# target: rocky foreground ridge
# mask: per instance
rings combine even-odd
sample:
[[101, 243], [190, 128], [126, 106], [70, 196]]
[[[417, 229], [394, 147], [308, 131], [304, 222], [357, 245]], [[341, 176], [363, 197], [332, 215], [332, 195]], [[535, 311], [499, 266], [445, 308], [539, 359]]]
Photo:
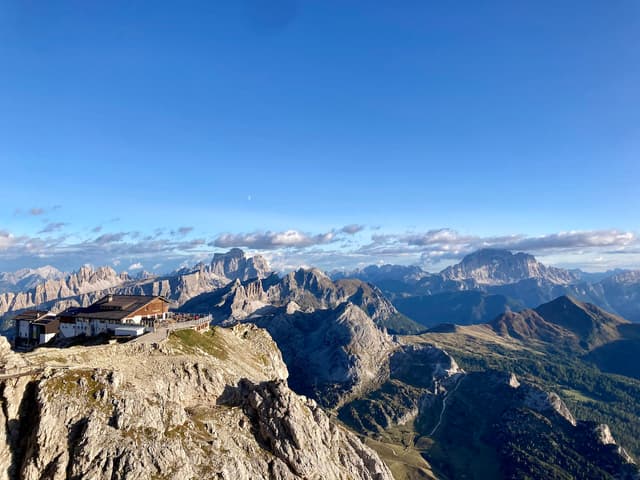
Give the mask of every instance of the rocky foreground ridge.
[[22, 355], [12, 353], [5, 338], [0, 339], [0, 480], [89, 478], [96, 479], [179, 479], [202, 478], [240, 479], [272, 478], [277, 479], [362, 479], [389, 480], [393, 477], [381, 460], [354, 435], [333, 423], [314, 402], [292, 392], [287, 385], [287, 369], [275, 344], [266, 332], [252, 325], [239, 325], [231, 329], [216, 328], [212, 333], [201, 334], [190, 330], [179, 332], [160, 344], [137, 343], [64, 349], [45, 349]]

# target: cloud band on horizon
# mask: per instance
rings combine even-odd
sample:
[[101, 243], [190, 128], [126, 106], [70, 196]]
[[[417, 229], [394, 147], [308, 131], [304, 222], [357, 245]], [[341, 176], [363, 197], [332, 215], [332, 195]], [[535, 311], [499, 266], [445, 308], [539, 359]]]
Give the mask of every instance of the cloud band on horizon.
[[465, 255], [481, 248], [497, 248], [526, 252], [542, 256], [557, 256], [561, 260], [573, 256], [596, 254], [608, 261], [601, 262], [603, 267], [616, 266], [640, 267], [640, 239], [636, 233], [611, 229], [559, 232], [537, 236], [521, 234], [490, 236], [463, 234], [451, 228], [434, 229], [421, 232], [381, 233], [372, 229], [370, 236], [363, 231], [367, 228], [356, 223], [322, 233], [310, 233], [297, 230], [269, 231], [246, 233], [222, 233], [208, 240], [204, 236], [190, 237], [196, 230], [192, 227], [180, 227], [173, 229], [158, 229], [155, 233], [147, 235], [140, 232], [104, 232], [87, 239], [74, 241], [75, 235], [63, 232], [65, 225], [51, 232], [54, 236], [15, 235], [6, 230], [0, 230], [0, 271], [48, 263], [63, 268], [75, 268], [84, 263], [119, 265], [135, 265], [144, 260], [145, 265], [180, 265], [206, 259], [219, 249], [242, 248], [267, 255], [275, 263], [276, 268], [292, 265], [313, 265], [327, 269], [341, 268], [348, 269], [375, 263], [404, 263], [421, 264], [427, 268], [436, 268], [459, 260]]

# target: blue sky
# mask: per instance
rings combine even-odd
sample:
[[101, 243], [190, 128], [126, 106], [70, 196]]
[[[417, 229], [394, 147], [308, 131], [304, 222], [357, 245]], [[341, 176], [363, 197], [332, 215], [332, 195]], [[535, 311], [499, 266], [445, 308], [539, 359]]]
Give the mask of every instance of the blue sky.
[[638, 227], [640, 160], [640, 4], [636, 1], [412, 1], [248, 0], [235, 2], [83, 1], [23, 2], [6, 0], [0, 7], [0, 271], [49, 263], [68, 270], [87, 262], [165, 270], [234, 245], [266, 253], [281, 268], [312, 263], [328, 268], [383, 262], [420, 263], [434, 270], [481, 246], [525, 247], [553, 264], [578, 265], [594, 270], [618, 266], [640, 267]]

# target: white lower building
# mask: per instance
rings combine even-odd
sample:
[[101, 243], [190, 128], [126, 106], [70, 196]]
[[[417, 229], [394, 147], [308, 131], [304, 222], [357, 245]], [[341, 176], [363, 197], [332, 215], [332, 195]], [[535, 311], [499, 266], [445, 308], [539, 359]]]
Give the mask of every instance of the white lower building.
[[59, 322], [55, 315], [50, 314], [48, 311], [28, 310], [21, 313], [14, 318], [15, 328], [15, 344], [17, 348], [28, 349], [47, 343], [55, 337], [59, 331]]

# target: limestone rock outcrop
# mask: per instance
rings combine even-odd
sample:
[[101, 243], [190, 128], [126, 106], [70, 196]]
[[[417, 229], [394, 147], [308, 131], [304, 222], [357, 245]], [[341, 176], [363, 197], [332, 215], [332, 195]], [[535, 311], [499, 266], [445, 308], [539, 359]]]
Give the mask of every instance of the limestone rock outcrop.
[[349, 399], [365, 393], [383, 382], [388, 375], [390, 353], [397, 347], [389, 335], [379, 329], [372, 320], [361, 308], [351, 303], [346, 303], [334, 309], [317, 311], [309, 313], [303, 312], [286, 313], [286, 307], [281, 308], [276, 314], [260, 316], [249, 320], [261, 327], [267, 329], [282, 351], [286, 363], [289, 367], [291, 385], [294, 390], [315, 399], [327, 407], [336, 407]]
[[89, 478], [96, 479], [179, 479], [190, 478], [251, 479], [356, 479], [391, 480], [392, 476], [380, 459], [355, 436], [332, 422], [314, 402], [294, 394], [286, 385], [287, 369], [275, 344], [265, 331], [252, 325], [239, 325], [231, 329], [216, 329], [208, 334], [184, 330], [160, 344], [135, 343], [63, 349], [43, 349], [27, 354], [16, 354], [8, 351], [4, 343], [0, 343], [0, 361], [22, 370], [21, 376], [0, 379], [0, 480]]

